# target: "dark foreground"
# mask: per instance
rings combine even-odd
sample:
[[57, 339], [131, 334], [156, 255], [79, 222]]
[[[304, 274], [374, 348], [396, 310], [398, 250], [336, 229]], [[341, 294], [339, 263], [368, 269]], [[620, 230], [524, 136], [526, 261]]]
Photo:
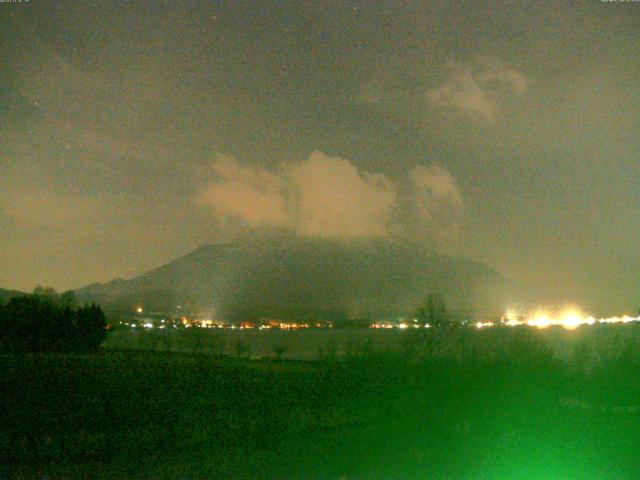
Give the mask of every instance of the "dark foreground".
[[640, 479], [640, 364], [627, 355], [586, 372], [554, 362], [544, 350], [522, 344], [496, 360], [486, 361], [476, 358], [411, 361], [397, 355], [377, 355], [336, 362], [247, 361], [163, 353], [112, 352], [95, 355], [33, 355], [0, 357], [1, 405], [0, 478], [297, 479], [545, 479]]

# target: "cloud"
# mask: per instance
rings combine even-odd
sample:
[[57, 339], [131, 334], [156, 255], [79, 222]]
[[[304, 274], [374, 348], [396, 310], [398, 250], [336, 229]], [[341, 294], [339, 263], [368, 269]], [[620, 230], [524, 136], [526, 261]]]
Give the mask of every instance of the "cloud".
[[410, 197], [412, 202], [416, 219], [407, 233], [413, 237], [428, 238], [436, 245], [445, 245], [457, 239], [461, 225], [464, 211], [464, 204], [461, 191], [454, 177], [445, 169], [437, 165], [426, 166], [415, 166], [410, 173], [411, 193]]
[[497, 114], [499, 100], [504, 97], [515, 94], [521, 95], [526, 92], [529, 81], [524, 75], [514, 69], [497, 62], [489, 60], [483, 57], [478, 57], [473, 63], [464, 63], [450, 62], [445, 66], [449, 72], [449, 76], [446, 82], [435, 88], [428, 90], [425, 95], [427, 102], [435, 106], [452, 107], [489, 120], [493, 120]]
[[329, 157], [321, 152], [313, 152], [308, 160], [287, 168], [285, 174], [294, 190], [295, 204], [295, 229], [302, 235], [350, 237], [371, 236], [383, 236], [387, 234], [396, 196], [394, 185], [385, 175], [358, 171], [349, 161], [338, 157]]
[[263, 168], [241, 165], [231, 157], [221, 155], [214, 164], [213, 169], [216, 179], [200, 191], [196, 198], [197, 204], [209, 206], [216, 217], [224, 221], [230, 219], [240, 220], [250, 227], [273, 226], [290, 228], [302, 235], [352, 237], [385, 235], [395, 201], [395, 193], [392, 183], [383, 175], [358, 171], [349, 161], [338, 157], [330, 157], [321, 152], [313, 152], [306, 161], [280, 166], [275, 174]]
[[462, 195], [459, 187], [453, 176], [445, 169], [437, 165], [432, 165], [428, 167], [417, 166], [412, 169], [410, 175], [414, 192], [414, 196], [418, 213], [423, 217], [427, 219], [432, 220], [443, 208], [448, 210], [452, 214], [456, 214], [462, 211], [464, 206]]
[[[430, 228], [435, 233], [458, 221], [463, 207], [462, 195], [456, 181], [446, 169], [436, 165], [413, 168], [406, 177], [393, 182], [387, 175], [360, 170], [347, 159], [329, 156], [317, 150], [304, 161], [281, 165], [273, 171], [258, 167], [242, 165], [231, 157], [221, 156], [214, 162], [213, 171], [216, 178], [201, 189], [196, 196], [196, 204], [210, 208], [216, 218], [221, 222], [236, 221], [250, 227], [274, 226], [287, 228], [301, 235], [312, 236], [349, 238], [412, 234], [418, 224], [422, 235]], [[410, 229], [401, 225], [411, 225]]]
[[243, 220], [248, 226], [255, 227], [268, 225], [277, 226], [290, 226], [291, 220], [285, 195], [286, 179], [281, 176], [260, 168], [240, 165], [236, 160], [228, 156], [220, 156], [213, 165], [213, 171], [218, 179], [203, 189], [196, 199], [199, 204], [210, 206], [220, 218], [234, 217]]
[[393, 235], [418, 242], [439, 250], [449, 250], [459, 241], [463, 223], [465, 206], [461, 190], [455, 178], [445, 169], [438, 165], [433, 164], [428, 166], [417, 165], [409, 170], [404, 180], [396, 211]]

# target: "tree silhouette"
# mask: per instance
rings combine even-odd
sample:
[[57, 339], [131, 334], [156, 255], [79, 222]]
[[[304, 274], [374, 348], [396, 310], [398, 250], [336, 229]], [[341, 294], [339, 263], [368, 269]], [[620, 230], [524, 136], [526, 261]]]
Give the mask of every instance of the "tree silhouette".
[[429, 293], [425, 298], [422, 305], [419, 308], [416, 314], [417, 320], [422, 323], [428, 323], [430, 326], [435, 328], [444, 326], [450, 323], [450, 320], [446, 310], [444, 297], [440, 294]]
[[77, 299], [73, 291], [68, 291], [59, 295], [58, 299], [58, 303], [64, 308], [77, 309], [79, 306]]
[[76, 308], [75, 296], [68, 293], [60, 296], [51, 288], [36, 287], [34, 294], [11, 298], [6, 305], [0, 305], [0, 350], [16, 352], [36, 352], [51, 351], [55, 352], [86, 351], [96, 350], [105, 338], [107, 324], [105, 316], [100, 307], [93, 305]]
[[105, 338], [107, 324], [105, 315], [99, 306], [92, 304], [91, 305], [79, 308], [75, 313], [73, 322], [76, 334], [75, 338], [78, 350], [85, 351], [96, 351]]

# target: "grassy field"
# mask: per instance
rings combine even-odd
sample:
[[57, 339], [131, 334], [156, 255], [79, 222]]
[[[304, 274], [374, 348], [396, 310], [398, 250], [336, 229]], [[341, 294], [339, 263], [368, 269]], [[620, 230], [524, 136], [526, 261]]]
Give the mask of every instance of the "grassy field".
[[[109, 334], [103, 347], [108, 350], [144, 350], [217, 356], [224, 355], [257, 359], [278, 357], [299, 360], [323, 360], [384, 353], [412, 355], [416, 353], [416, 338], [426, 333], [412, 330], [358, 329], [305, 329], [294, 331], [271, 330], [267, 331], [215, 329], [141, 329], [119, 328]], [[557, 327], [540, 330], [533, 329], [529, 332], [547, 347], [552, 355], [566, 364], [575, 364], [581, 368], [589, 369], [602, 362], [611, 362], [623, 355], [640, 356], [640, 324], [633, 323], [624, 325], [607, 325], [585, 326], [570, 331]], [[433, 356], [462, 358], [472, 353], [486, 360], [504, 355], [511, 355], [513, 337], [520, 335], [520, 329], [508, 328], [488, 328], [480, 330], [470, 327], [450, 330], [443, 335], [437, 335], [430, 346], [428, 354]]]
[[[525, 332], [503, 340], [500, 355], [484, 355], [408, 357], [405, 352], [371, 352], [350, 356], [342, 361], [262, 361], [177, 353], [106, 350], [96, 355], [42, 355], [0, 356], [1, 407], [0, 478], [299, 479], [601, 479], [634, 479], [640, 477], [640, 361], [630, 351], [582, 370], [573, 368], [552, 355], [546, 343]], [[416, 344], [431, 340], [415, 337]]]

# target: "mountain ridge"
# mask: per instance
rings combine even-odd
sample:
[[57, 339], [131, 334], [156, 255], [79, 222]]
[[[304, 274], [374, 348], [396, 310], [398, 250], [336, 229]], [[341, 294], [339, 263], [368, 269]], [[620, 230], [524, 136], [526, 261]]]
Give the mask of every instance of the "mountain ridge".
[[245, 237], [233, 242], [209, 243], [154, 269], [126, 280], [118, 279], [103, 284], [95, 283], [76, 290], [78, 297], [83, 300], [124, 306], [143, 305], [149, 308], [170, 310], [183, 303], [194, 308], [213, 310], [217, 316], [228, 318], [266, 316], [289, 318], [338, 316], [353, 317], [379, 317], [405, 315], [414, 310], [428, 292], [442, 293], [451, 309], [462, 314], [499, 315], [509, 301], [516, 301], [523, 293], [521, 286], [480, 262], [437, 254], [413, 244], [392, 239], [363, 239], [341, 240], [277, 235]]

